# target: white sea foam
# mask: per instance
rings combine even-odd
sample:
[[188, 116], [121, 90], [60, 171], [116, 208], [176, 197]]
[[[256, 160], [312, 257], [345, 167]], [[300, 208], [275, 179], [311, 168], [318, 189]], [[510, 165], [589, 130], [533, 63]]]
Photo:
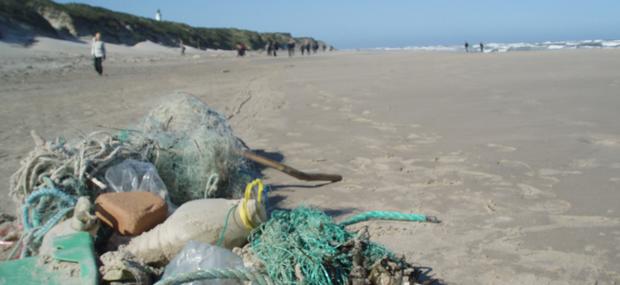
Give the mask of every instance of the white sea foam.
[[[517, 43], [484, 43], [484, 53], [493, 52], [527, 51], [544, 50], [580, 49], [597, 48], [620, 48], [620, 40], [584, 40], [582, 41], [550, 41], [534, 43], [519, 42]], [[433, 51], [460, 52], [464, 51], [464, 45], [433, 45], [431, 46], [418, 46], [396, 47], [386, 47], [376, 48], [372, 50], [381, 50], [392, 51], [404, 50]], [[477, 43], [471, 43], [470, 47], [470, 51], [475, 52], [480, 52], [479, 47]]]

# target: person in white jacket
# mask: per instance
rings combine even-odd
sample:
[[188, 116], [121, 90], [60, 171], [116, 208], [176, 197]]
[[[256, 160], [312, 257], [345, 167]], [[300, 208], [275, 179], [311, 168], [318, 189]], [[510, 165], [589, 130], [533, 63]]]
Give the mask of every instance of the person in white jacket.
[[98, 31], [92, 41], [91, 52], [92, 57], [93, 55], [94, 61], [94, 65], [95, 69], [99, 75], [102, 75], [103, 73], [102, 61], [105, 60], [106, 56], [106, 52], [104, 43], [101, 39], [101, 35]]

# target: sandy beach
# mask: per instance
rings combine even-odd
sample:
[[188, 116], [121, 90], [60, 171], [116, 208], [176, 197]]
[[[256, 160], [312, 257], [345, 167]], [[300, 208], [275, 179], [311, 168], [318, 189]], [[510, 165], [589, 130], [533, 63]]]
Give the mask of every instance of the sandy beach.
[[15, 213], [8, 194], [9, 176], [18, 168], [20, 160], [34, 147], [29, 131], [36, 130], [42, 137], [75, 137], [94, 130], [130, 127], [165, 96], [178, 91], [193, 94], [228, 116], [236, 134], [255, 150], [303, 170], [340, 173], [345, 180], [332, 184], [304, 183], [272, 170], [263, 171], [267, 182], [272, 185], [270, 206], [284, 209], [304, 205], [321, 208], [339, 220], [364, 210], [390, 210], [434, 215], [444, 221], [440, 224], [419, 224], [396, 222], [369, 222], [357, 226], [368, 226], [373, 239], [406, 256], [409, 261], [428, 268], [428, 275], [451, 284], [620, 284], [620, 82], [620, 49], [603, 49], [470, 54], [446, 52], [382, 51], [320, 53], [314, 56], [268, 57], [254, 52], [245, 58], [236, 58], [232, 52], [188, 50], [183, 58], [176, 50], [149, 43], [132, 47], [110, 45], [103, 77], [94, 73], [86, 44], [43, 39], [29, 49], [0, 42], [0, 158], [1, 212]]

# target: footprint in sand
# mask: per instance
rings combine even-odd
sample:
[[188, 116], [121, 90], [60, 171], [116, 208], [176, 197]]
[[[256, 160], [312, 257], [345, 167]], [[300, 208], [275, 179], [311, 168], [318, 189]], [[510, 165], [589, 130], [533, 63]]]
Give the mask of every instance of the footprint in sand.
[[476, 171], [466, 170], [461, 170], [457, 172], [463, 176], [482, 182], [484, 185], [507, 186], [511, 185], [509, 182], [505, 181], [502, 176], [494, 174]]
[[585, 121], [568, 121], [562, 120], [561, 123], [571, 126], [586, 127], [595, 127], [596, 125], [596, 123]]
[[343, 113], [348, 113], [352, 112], [352, 105], [345, 105], [341, 107], [337, 110], [340, 112]]
[[524, 171], [526, 176], [530, 176], [530, 177], [535, 175], [535, 171], [532, 169], [530, 165], [526, 163], [521, 161], [509, 160], [501, 160], [497, 162], [498, 165], [511, 169], [519, 170]]
[[503, 144], [488, 143], [487, 146], [488, 147], [493, 149], [499, 152], [512, 152], [516, 151], [516, 148], [511, 146], [501, 145]]
[[362, 171], [366, 170], [367, 166], [371, 165], [372, 164], [372, 160], [368, 158], [364, 157], [357, 157], [350, 161], [350, 162], [354, 167], [354, 169], [358, 170], [362, 170]]
[[374, 121], [369, 120], [371, 123], [372, 121], [372, 127], [377, 129], [381, 131], [388, 132], [396, 132], [397, 130], [397, 129], [396, 125], [388, 123], [382, 123]]
[[570, 167], [574, 169], [590, 169], [595, 168], [600, 166], [596, 159], [592, 158], [588, 158], [590, 159], [576, 159], [572, 160], [569, 164]]
[[526, 184], [521, 184], [521, 183], [517, 185], [521, 191], [521, 193], [525, 199], [534, 199], [542, 197], [546, 197], [551, 198], [549, 197], [554, 197], [555, 195], [551, 193], [543, 191], [533, 186]]
[[391, 157], [378, 157], [373, 159], [373, 166], [376, 170], [380, 171], [397, 172], [401, 172], [404, 168], [405, 166], [402, 159], [398, 157], [393, 157], [389, 156]]
[[574, 171], [564, 170], [566, 171], [551, 169], [544, 168], [538, 170], [538, 177], [545, 180], [550, 181], [551, 184], [555, 184], [560, 182], [561, 181], [557, 176], [578, 175], [583, 173], [581, 171], [573, 170]]
[[563, 200], [546, 200], [548, 201], [539, 202], [527, 207], [528, 210], [539, 212], [544, 212], [552, 214], [560, 214], [564, 213], [570, 209], [572, 205], [568, 202]]
[[415, 134], [417, 133], [412, 133], [407, 136], [407, 139], [413, 141], [413, 143], [418, 144], [433, 144], [440, 140], [442, 137], [438, 135], [433, 133], [429, 134], [425, 133]]
[[544, 168], [538, 170], [539, 175], [548, 177], [551, 176], [558, 176], [577, 175], [582, 174], [582, 172], [580, 171], [572, 170], [558, 170], [552, 169]]
[[401, 151], [405, 152], [407, 151], [411, 151], [417, 148], [416, 147], [416, 146], [412, 144], [398, 144], [400, 145], [395, 145], [391, 148], [396, 151]]
[[289, 150], [295, 150], [304, 149], [308, 149], [311, 145], [307, 143], [297, 142], [291, 142], [293, 143], [289, 143], [282, 146], [282, 149]]
[[619, 147], [620, 145], [620, 137], [619, 137], [615, 135], [605, 134], [601, 134], [599, 135], [594, 135], [586, 137], [582, 137], [578, 138], [578, 140], [584, 143], [603, 146], [610, 147]]
[[446, 155], [442, 155], [438, 156], [435, 158], [435, 162], [440, 163], [461, 163], [466, 161], [467, 159], [468, 158], [464, 157], [462, 152], [458, 151], [459, 152], [453, 152]]
[[359, 116], [358, 116], [354, 114], [348, 114], [346, 115], [347, 119], [348, 119], [354, 122], [365, 123], [375, 123], [375, 122], [369, 119]]
[[522, 102], [526, 105], [537, 106], [543, 105], [542, 104], [542, 102], [540, 100], [536, 99], [527, 99]]

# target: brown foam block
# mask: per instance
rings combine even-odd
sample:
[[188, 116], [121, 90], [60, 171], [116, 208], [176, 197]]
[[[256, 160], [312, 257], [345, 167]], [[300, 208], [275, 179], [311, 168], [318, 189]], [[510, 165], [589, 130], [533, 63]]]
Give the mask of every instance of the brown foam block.
[[138, 235], [152, 228], [166, 220], [167, 216], [167, 206], [164, 200], [159, 196], [150, 192], [115, 192], [113, 193], [105, 193], [98, 196], [95, 202], [95, 214], [101, 221], [114, 229], [119, 233], [123, 235]]

